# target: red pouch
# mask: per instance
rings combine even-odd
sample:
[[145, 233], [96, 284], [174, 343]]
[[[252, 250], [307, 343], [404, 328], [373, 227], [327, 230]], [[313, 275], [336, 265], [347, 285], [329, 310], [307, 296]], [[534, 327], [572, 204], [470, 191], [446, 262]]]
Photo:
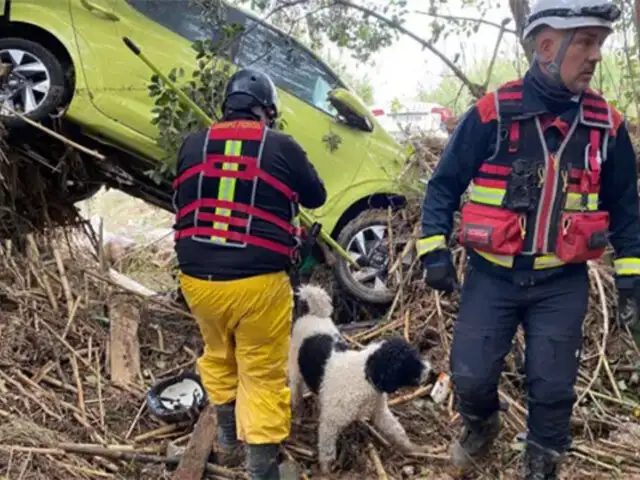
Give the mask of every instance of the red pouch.
[[608, 241], [609, 213], [602, 211], [595, 212], [566, 212], [561, 215], [560, 227], [556, 242], [555, 253], [564, 263], [580, 263], [599, 258], [604, 252]]
[[461, 211], [461, 224], [458, 238], [460, 245], [499, 255], [515, 255], [521, 252], [523, 247], [524, 218], [519, 214], [511, 211], [479, 204], [468, 202], [463, 207]]

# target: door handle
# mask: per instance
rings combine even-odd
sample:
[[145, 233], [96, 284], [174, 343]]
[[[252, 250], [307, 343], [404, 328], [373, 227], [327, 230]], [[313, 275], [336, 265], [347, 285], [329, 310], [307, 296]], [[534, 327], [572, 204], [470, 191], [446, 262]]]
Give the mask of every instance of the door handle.
[[114, 21], [119, 21], [121, 17], [93, 3], [88, 0], [79, 0], [83, 7], [92, 12], [98, 13], [102, 15], [109, 20]]

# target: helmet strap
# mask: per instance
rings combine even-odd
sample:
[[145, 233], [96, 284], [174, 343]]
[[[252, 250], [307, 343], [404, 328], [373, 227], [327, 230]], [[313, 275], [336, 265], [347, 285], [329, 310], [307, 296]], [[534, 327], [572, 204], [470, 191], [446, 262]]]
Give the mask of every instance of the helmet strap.
[[555, 81], [566, 87], [563, 82], [560, 72], [561, 66], [575, 33], [575, 29], [570, 29], [572, 30], [565, 31], [563, 40], [557, 53], [555, 58], [551, 64], [547, 68], [549, 73]]

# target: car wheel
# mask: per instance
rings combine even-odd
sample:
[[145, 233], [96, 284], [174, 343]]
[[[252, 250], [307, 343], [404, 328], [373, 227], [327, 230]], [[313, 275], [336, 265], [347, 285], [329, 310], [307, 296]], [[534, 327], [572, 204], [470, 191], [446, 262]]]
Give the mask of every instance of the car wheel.
[[[339, 234], [337, 241], [354, 260], [362, 262], [365, 258], [367, 265], [360, 268], [355, 267], [344, 259], [338, 258], [334, 266], [334, 272], [337, 280], [343, 288], [358, 299], [369, 304], [381, 305], [391, 303], [396, 293], [396, 287], [401, 279], [401, 269], [395, 269], [393, 278], [389, 276], [390, 262], [390, 251], [388, 225], [388, 214], [386, 210], [367, 210], [346, 225]], [[394, 235], [393, 240], [394, 263], [406, 245], [407, 240], [406, 236]], [[411, 264], [414, 256], [412, 251], [402, 259], [405, 269]]]
[[0, 120], [9, 127], [23, 126], [24, 122], [5, 107], [7, 107], [35, 121], [40, 121], [57, 109], [68, 95], [69, 87], [65, 79], [64, 68], [58, 59], [48, 50], [39, 44], [28, 40], [17, 38], [5, 38], [0, 40]]

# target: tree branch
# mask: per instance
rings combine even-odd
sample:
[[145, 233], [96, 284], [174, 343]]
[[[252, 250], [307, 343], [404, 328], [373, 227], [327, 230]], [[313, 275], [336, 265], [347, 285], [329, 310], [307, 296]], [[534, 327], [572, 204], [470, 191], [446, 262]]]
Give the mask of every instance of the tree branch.
[[471, 81], [462, 70], [458, 67], [433, 45], [432, 42], [425, 40], [396, 22], [366, 7], [356, 4], [349, 0], [333, 0], [333, 5], [339, 5], [359, 11], [374, 18], [401, 33], [408, 36], [416, 41], [435, 55], [452, 70], [455, 75], [460, 79], [469, 90], [473, 97], [478, 98], [482, 96], [485, 92], [482, 86]]
[[[506, 28], [506, 24], [499, 24], [495, 22], [490, 21], [483, 18], [476, 18], [460, 16], [445, 15], [423, 11], [418, 10], [414, 10], [414, 13], [440, 19], [452, 21], [463, 21], [487, 25], [500, 29], [507, 33], [516, 35], [516, 31], [512, 29]], [[511, 21], [511, 19], [505, 19], [507, 23]]]
[[506, 25], [510, 22], [510, 18], [505, 18], [502, 22], [497, 41], [494, 48], [493, 55], [489, 64], [486, 78], [483, 86], [486, 92], [488, 88], [492, 74], [501, 41], [505, 32]]

